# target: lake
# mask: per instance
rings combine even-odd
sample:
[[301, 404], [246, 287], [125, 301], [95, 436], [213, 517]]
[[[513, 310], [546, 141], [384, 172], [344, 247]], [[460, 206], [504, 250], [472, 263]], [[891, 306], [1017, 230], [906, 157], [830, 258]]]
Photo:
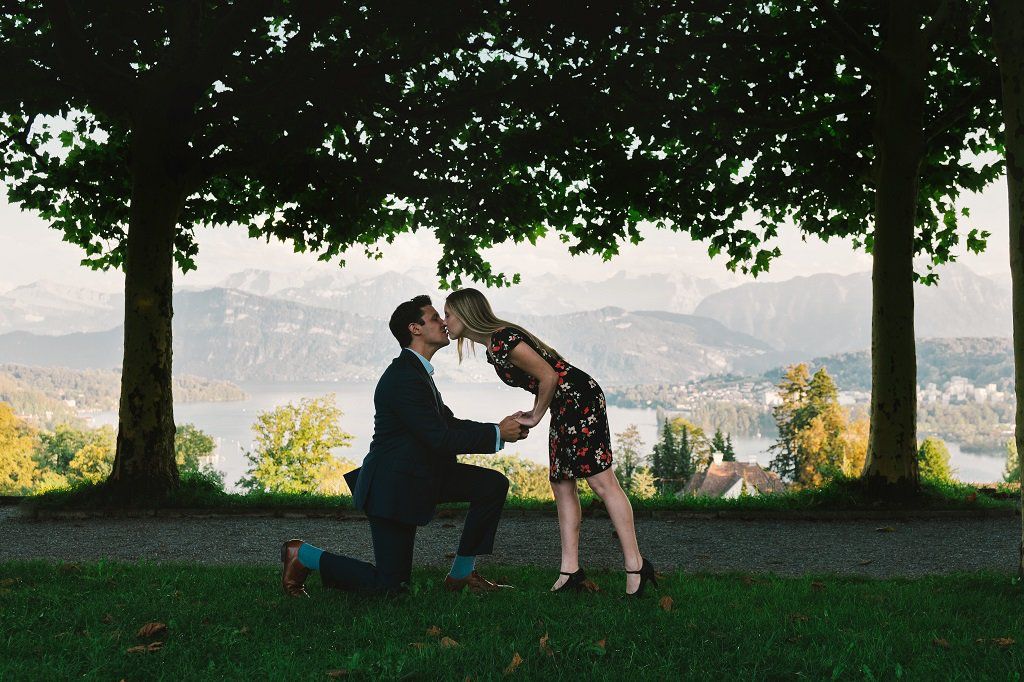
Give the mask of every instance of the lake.
[[[357, 462], [363, 459], [372, 436], [374, 384], [326, 382], [308, 383], [238, 383], [249, 395], [248, 400], [235, 402], [178, 404], [174, 407], [176, 424], [191, 423], [218, 440], [218, 469], [224, 472], [228, 489], [235, 489], [235, 484], [246, 472], [248, 465], [242, 450], [251, 448], [253, 436], [251, 427], [258, 414], [286, 403], [333, 393], [342, 412], [341, 427], [354, 436], [351, 447], [335, 450], [336, 454]], [[488, 384], [445, 383], [442, 376], [437, 383], [445, 401], [457, 417], [495, 423], [507, 414], [532, 408], [532, 395], [497, 382]], [[947, 443], [956, 477], [970, 482], [992, 482], [1001, 480], [1005, 459], [1001, 457], [963, 453], [957, 443]], [[656, 410], [650, 409], [609, 407], [609, 422], [613, 434], [619, 433], [631, 424], [637, 425], [648, 454], [657, 439]], [[541, 429], [535, 431], [526, 440], [507, 445], [503, 453], [517, 454], [546, 465], [548, 460], [545, 418]], [[739, 461], [749, 461], [752, 456], [761, 466], [767, 466], [771, 458], [767, 450], [774, 442], [768, 438], [734, 437], [733, 442]], [[115, 412], [104, 412], [91, 415], [94, 425], [118, 423]]]

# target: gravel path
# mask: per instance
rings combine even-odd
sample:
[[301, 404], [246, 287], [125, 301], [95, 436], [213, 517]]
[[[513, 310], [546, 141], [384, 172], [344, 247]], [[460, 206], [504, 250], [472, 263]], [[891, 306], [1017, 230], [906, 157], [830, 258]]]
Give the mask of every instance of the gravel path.
[[[770, 572], [786, 575], [833, 573], [877, 577], [912, 576], [984, 570], [1016, 571], [1020, 527], [1019, 517], [994, 518], [814, 521], [750, 521], [726, 519], [636, 519], [641, 549], [659, 570], [683, 569], [688, 572]], [[73, 561], [103, 559], [243, 564], [278, 563], [280, 542], [295, 536], [333, 551], [371, 560], [373, 552], [366, 520], [263, 518], [104, 518], [34, 521], [21, 518], [15, 508], [0, 508], [0, 561], [39, 558]], [[528, 564], [556, 568], [560, 556], [557, 523], [554, 517], [504, 518], [498, 533], [496, 551], [485, 563]], [[438, 519], [418, 531], [415, 562], [420, 565], [446, 566], [458, 542], [462, 518]], [[584, 567], [620, 568], [622, 558], [609, 519], [586, 518], [582, 525], [581, 560]]]

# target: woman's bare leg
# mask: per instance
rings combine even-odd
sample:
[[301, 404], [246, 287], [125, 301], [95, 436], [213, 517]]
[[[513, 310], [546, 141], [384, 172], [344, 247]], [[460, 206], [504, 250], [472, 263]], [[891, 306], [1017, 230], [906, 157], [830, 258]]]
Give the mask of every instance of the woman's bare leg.
[[[632, 507], [611, 468], [609, 468], [586, 479], [589, 485], [604, 503], [619, 539], [623, 552], [626, 571], [635, 571], [641, 568], [642, 560], [637, 541]], [[626, 593], [637, 591], [640, 581], [640, 575], [627, 573]]]
[[[581, 511], [576, 480], [551, 481], [551, 487], [555, 498], [558, 516], [561, 545], [561, 555], [560, 572], [573, 573], [579, 569], [578, 551], [579, 547], [579, 535], [581, 520]], [[563, 585], [569, 577], [561, 574], [551, 589], [555, 590]]]

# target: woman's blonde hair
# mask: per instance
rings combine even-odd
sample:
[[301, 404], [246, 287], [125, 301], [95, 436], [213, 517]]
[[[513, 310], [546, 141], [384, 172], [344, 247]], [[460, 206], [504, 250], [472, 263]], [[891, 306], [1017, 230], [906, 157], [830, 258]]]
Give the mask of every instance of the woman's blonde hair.
[[[556, 351], [520, 325], [498, 318], [494, 313], [487, 299], [480, 291], [470, 288], [466, 288], [453, 292], [446, 300], [446, 304], [460, 319], [469, 331], [477, 334], [490, 336], [496, 331], [505, 327], [511, 327], [521, 332], [533, 342], [538, 348], [542, 349], [556, 359], [562, 359], [561, 355]], [[457, 353], [461, 364], [463, 357], [463, 346], [465, 338], [460, 335], [457, 345]], [[472, 340], [469, 340], [471, 348], [475, 354], [475, 346]]]

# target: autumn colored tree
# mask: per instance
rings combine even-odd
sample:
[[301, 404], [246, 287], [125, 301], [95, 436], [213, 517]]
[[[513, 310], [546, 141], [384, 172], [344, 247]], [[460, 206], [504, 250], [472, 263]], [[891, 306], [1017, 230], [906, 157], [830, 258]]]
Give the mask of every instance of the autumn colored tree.
[[37, 445], [37, 437], [34, 430], [15, 415], [13, 410], [9, 404], [0, 401], [0, 495], [21, 495], [29, 493], [41, 473], [34, 456]]

